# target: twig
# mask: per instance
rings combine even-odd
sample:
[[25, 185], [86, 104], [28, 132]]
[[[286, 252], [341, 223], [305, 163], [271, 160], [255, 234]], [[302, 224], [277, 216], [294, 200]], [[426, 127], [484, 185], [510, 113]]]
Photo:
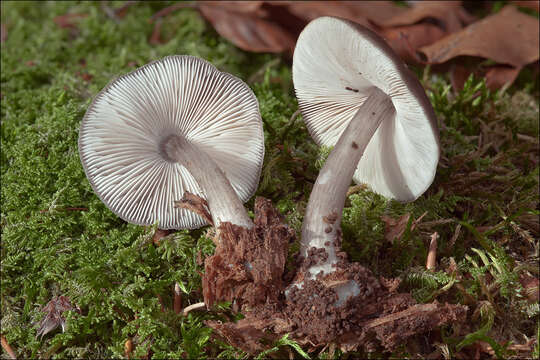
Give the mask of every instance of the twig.
[[3, 335], [0, 336], [1, 344], [1, 345], [4, 350], [8, 355], [10, 359], [17, 359], [17, 355], [16, 353], [9, 344], [6, 339]]
[[431, 237], [431, 241], [430, 243], [429, 250], [426, 262], [426, 269], [429, 270], [434, 271], [436, 267], [436, 257], [437, 243], [438, 233], [434, 232]]
[[125, 341], [124, 347], [125, 355], [127, 359], [130, 359], [131, 354], [133, 350], [133, 343], [131, 339], [129, 339]]
[[175, 314], [180, 314], [182, 310], [181, 309], [182, 305], [181, 290], [179, 284], [176, 282], [174, 286], [174, 306], [173, 306]]
[[197, 310], [206, 309], [206, 306], [204, 302], [200, 302], [200, 303], [193, 304], [186, 307], [183, 311], [183, 316], [187, 316], [190, 311]]

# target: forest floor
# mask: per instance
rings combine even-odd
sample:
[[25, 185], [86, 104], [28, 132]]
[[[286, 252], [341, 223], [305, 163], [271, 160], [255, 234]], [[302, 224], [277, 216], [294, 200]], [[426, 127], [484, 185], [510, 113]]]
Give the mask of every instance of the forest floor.
[[[161, 19], [160, 37], [168, 41], [150, 41], [155, 28], [149, 19], [169, 3], [147, 2], [131, 6], [119, 22], [98, 2], [55, 2], [38, 3], [2, 1], [1, 88], [1, 328], [3, 357], [9, 359], [11, 350], [22, 358], [74, 357], [79, 358], [240, 358], [252, 356], [216, 337], [205, 321], [232, 321], [240, 318], [226, 302], [206, 311], [191, 311], [186, 317], [175, 311], [174, 284], [178, 283], [182, 308], [202, 301], [201, 275], [204, 259], [213, 254], [212, 229], [180, 230], [153, 242], [156, 228], [131, 225], [116, 217], [93, 193], [80, 162], [77, 147], [79, 124], [93, 97], [113, 78], [172, 53], [199, 56], [246, 81], [257, 97], [264, 122], [266, 153], [257, 195], [270, 199], [292, 228], [299, 233], [309, 193], [330, 149], [316, 147], [297, 111], [289, 59], [278, 55], [249, 53], [239, 49], [217, 34], [196, 9], [183, 8]], [[419, 303], [435, 301], [468, 305], [467, 319], [410, 339], [389, 354], [376, 349], [345, 353], [331, 344], [307, 351], [285, 335], [255, 357], [369, 358], [386, 357], [409, 358], [540, 357], [539, 292], [539, 79], [533, 68], [524, 68], [512, 86], [490, 92], [482, 78], [469, 77], [461, 91], [453, 91], [448, 74], [424, 67], [414, 68], [437, 114], [440, 129], [441, 157], [434, 184], [418, 200], [406, 204], [387, 199], [352, 183], [342, 218], [343, 246], [351, 261], [358, 262], [378, 276], [401, 279], [400, 290], [410, 292]], [[427, 254], [433, 233], [438, 234], [436, 271], [426, 271]], [[254, 197], [245, 206], [251, 210], [254, 206]], [[299, 250], [295, 242], [288, 254]]]

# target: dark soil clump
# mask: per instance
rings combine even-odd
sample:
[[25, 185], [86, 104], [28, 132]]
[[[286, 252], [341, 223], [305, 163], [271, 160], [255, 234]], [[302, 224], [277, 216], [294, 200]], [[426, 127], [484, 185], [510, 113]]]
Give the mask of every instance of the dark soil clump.
[[[234, 310], [243, 312], [245, 318], [235, 323], [208, 322], [209, 326], [232, 345], [254, 354], [271, 346], [272, 342], [287, 333], [300, 344], [314, 348], [335, 342], [345, 351], [352, 351], [363, 345], [368, 349], [380, 346], [390, 351], [413, 335], [420, 334], [447, 323], [464, 320], [467, 306], [434, 303], [417, 305], [410, 294], [396, 292], [400, 281], [374, 277], [370, 271], [357, 263], [348, 263], [345, 253], [340, 252], [335, 272], [324, 276], [320, 274], [314, 279], [308, 279], [305, 275], [306, 268], [328, 257], [324, 249], [309, 249], [307, 259], [298, 258], [299, 266], [295, 278], [296, 284], [303, 279], [303, 286], [300, 288], [285, 281], [285, 264], [287, 259], [288, 245], [294, 238], [294, 231], [284, 224], [281, 216], [267, 199], [257, 198], [255, 204], [255, 227], [248, 229], [222, 222], [219, 229], [220, 238], [214, 255], [206, 259], [203, 292], [206, 304], [210, 306], [219, 301], [232, 301]], [[359, 291], [357, 295], [340, 303], [338, 293], [340, 288], [355, 281]], [[335, 243], [340, 244], [342, 235], [339, 231]]]

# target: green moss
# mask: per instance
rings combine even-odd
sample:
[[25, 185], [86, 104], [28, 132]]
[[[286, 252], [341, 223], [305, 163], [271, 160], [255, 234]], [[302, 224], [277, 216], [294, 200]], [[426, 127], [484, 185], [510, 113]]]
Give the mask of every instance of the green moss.
[[[227, 307], [208, 313], [194, 313], [182, 318], [172, 311], [172, 285], [177, 282], [182, 285], [184, 305], [202, 301], [199, 256], [212, 255], [214, 247], [205, 229], [168, 235], [157, 248], [150, 239], [154, 229], [126, 224], [107, 209], [92, 192], [77, 155], [77, 140], [80, 121], [92, 97], [112, 79], [146, 63], [171, 54], [190, 54], [203, 58], [249, 82], [259, 101], [265, 128], [266, 153], [258, 195], [270, 198], [299, 234], [309, 192], [330, 149], [320, 149], [312, 142], [300, 116], [292, 117], [297, 109], [289, 64], [275, 55], [244, 53], [219, 36], [192, 8], [173, 12], [163, 20], [160, 46], [148, 43], [154, 27], [147, 19], [171, 2], [135, 3], [118, 24], [107, 17], [98, 2], [2, 2], [1, 20], [9, 32], [1, 52], [1, 236], [1, 286], [2, 333], [22, 357], [81, 357], [96, 358], [123, 357], [125, 340], [133, 340], [135, 357], [144, 357], [150, 350], [155, 358], [241, 357], [245, 354], [213, 338], [203, 320], [231, 318]], [[538, 79], [521, 74], [517, 85], [501, 93], [488, 92], [483, 82], [470, 78], [461, 93], [453, 94], [447, 77], [426, 72], [421, 75], [440, 122], [442, 155], [434, 185], [414, 203], [404, 204], [385, 199], [365, 189], [348, 197], [343, 216], [344, 248], [353, 260], [361, 262], [379, 275], [404, 277], [404, 287], [412, 291], [420, 302], [443, 296], [456, 302], [488, 301], [495, 310], [495, 318], [486, 334], [500, 342], [513, 337], [499, 330], [510, 316], [517, 329], [530, 338], [538, 332], [538, 312], [518, 296], [522, 291], [516, 277], [537, 260], [537, 248], [538, 184], [539, 173], [537, 148], [538, 118]], [[36, 339], [37, 322], [43, 318], [40, 308], [56, 295], [67, 295], [82, 313], [69, 313], [66, 333], [57, 331]], [[430, 234], [436, 231], [440, 234], [438, 254], [441, 266], [454, 259], [465, 280], [460, 280], [466, 293], [458, 289], [456, 279], [442, 271], [430, 275], [423, 271]], [[383, 215], [395, 218], [411, 212], [411, 222], [403, 237], [391, 243], [385, 240]], [[59, 28], [52, 19], [69, 12], [87, 15], [71, 19], [77, 28]], [[486, 294], [483, 289], [487, 275], [495, 277], [497, 291]], [[446, 338], [452, 352], [464, 337]], [[422, 226], [412, 229], [412, 221], [426, 212]], [[472, 332], [483, 329], [486, 322], [480, 317]], [[285, 338], [273, 348], [296, 345]], [[401, 357], [409, 351], [404, 348], [394, 356]], [[109, 2], [109, 6], [120, 7], [124, 2]], [[245, 206], [252, 208], [253, 199]]]

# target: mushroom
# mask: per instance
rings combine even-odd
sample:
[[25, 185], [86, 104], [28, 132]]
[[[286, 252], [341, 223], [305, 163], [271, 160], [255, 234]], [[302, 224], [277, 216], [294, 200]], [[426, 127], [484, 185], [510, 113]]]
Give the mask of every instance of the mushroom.
[[257, 99], [247, 85], [233, 75], [220, 71], [207, 61], [191, 56], [169, 56], [145, 65], [109, 83], [93, 100], [82, 121], [79, 137], [79, 154], [86, 174], [94, 191], [110, 210], [128, 222], [143, 225], [157, 224], [160, 229], [198, 228], [208, 222], [200, 216], [188, 210], [174, 207], [174, 203], [187, 192], [206, 197], [212, 220], [216, 228], [224, 221], [249, 228], [253, 225], [242, 203], [251, 197], [257, 188], [264, 155], [264, 139]]
[[[316, 143], [334, 147], [318, 176], [309, 199], [302, 228], [301, 254], [307, 259], [309, 249], [325, 249], [328, 258], [310, 267], [308, 277], [312, 279], [319, 273], [326, 274], [332, 273], [338, 260], [335, 241], [340, 235], [340, 225], [346, 194], [352, 178], [358, 183], [365, 183], [376, 193], [402, 201], [412, 201], [421, 195], [433, 181], [439, 156], [438, 132], [435, 114], [419, 81], [382, 38], [371, 31], [353, 22], [332, 17], [321, 17], [310, 22], [299, 36], [293, 56], [293, 79], [300, 110], [309, 131]], [[339, 291], [340, 301], [357, 292], [357, 285], [349, 283]]]

